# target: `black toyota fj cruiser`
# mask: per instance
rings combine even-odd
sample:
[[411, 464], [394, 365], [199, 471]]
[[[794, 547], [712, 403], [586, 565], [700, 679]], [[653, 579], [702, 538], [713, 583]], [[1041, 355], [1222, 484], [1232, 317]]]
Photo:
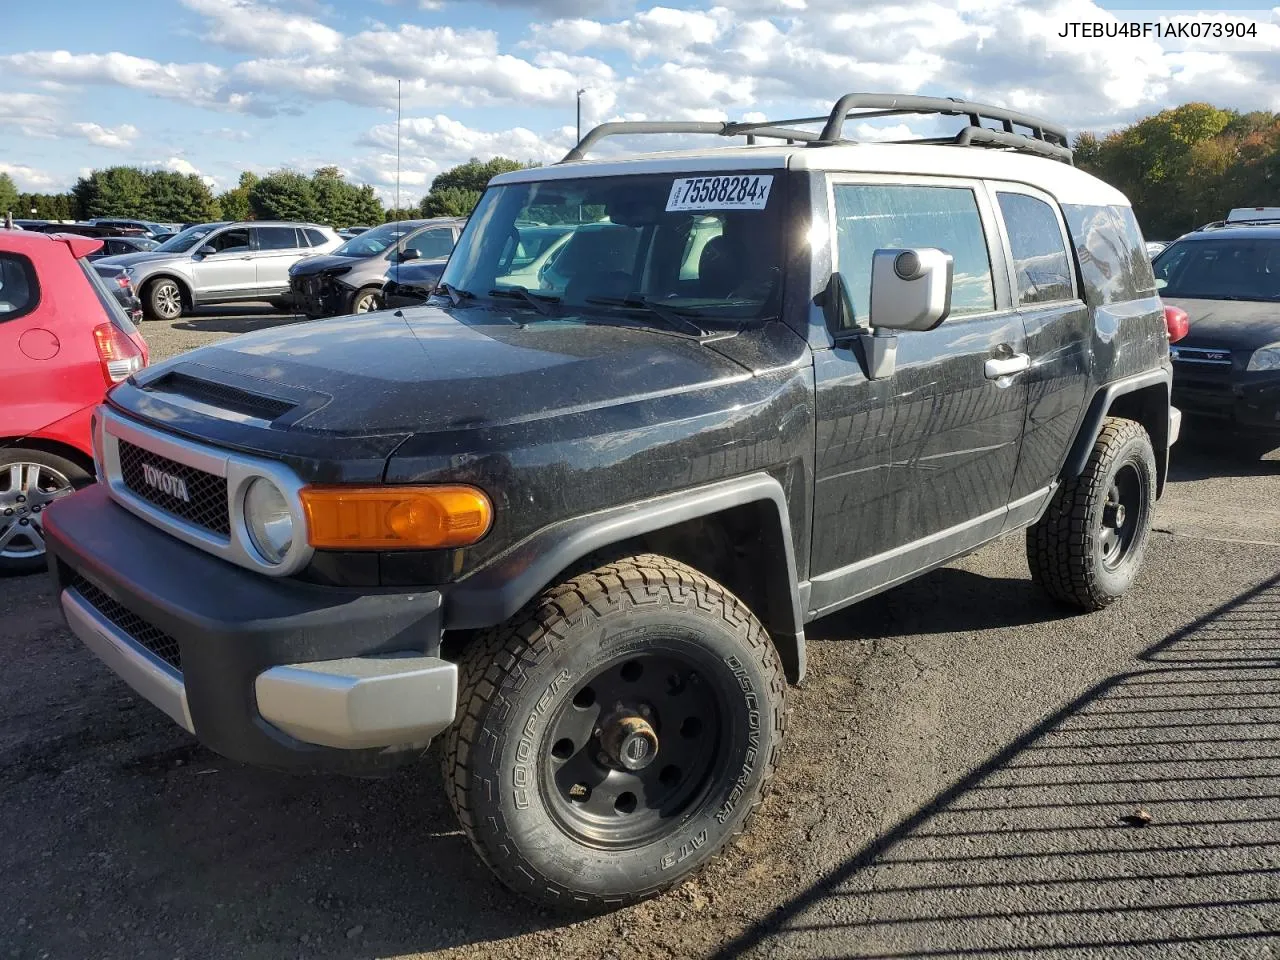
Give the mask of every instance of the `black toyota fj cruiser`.
[[[98, 484], [52, 506], [45, 525], [60, 601], [73, 631], [137, 690], [215, 751], [263, 766], [372, 774], [415, 760], [442, 733], [445, 786], [468, 837], [502, 881], [536, 900], [592, 910], [663, 891], [702, 865], [743, 828], [780, 756], [786, 684], [805, 674], [805, 624], [1024, 527], [1031, 572], [1053, 599], [1094, 611], [1132, 586], [1177, 429], [1164, 320], [1145, 246], [1125, 197], [1071, 166], [1065, 131], [1034, 117], [961, 101], [850, 94], [826, 117], [764, 123], [616, 124], [595, 129], [561, 164], [502, 175], [480, 199], [430, 305], [253, 333], [153, 366], [115, 389], [95, 418]], [[966, 120], [950, 143], [856, 144], [841, 137], [847, 116], [931, 113]], [[600, 137], [634, 133], [745, 135], [748, 145], [584, 163]], [[524, 233], [558, 227], [552, 244]]]

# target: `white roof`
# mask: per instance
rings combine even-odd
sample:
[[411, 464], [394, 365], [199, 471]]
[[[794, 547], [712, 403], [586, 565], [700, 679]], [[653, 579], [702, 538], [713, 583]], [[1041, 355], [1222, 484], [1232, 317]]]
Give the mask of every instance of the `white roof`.
[[1280, 222], [1280, 207], [1249, 207], [1245, 208], [1235, 208], [1229, 211], [1225, 223], [1255, 221]]
[[1063, 203], [1129, 206], [1129, 201], [1121, 192], [1093, 176], [1063, 162], [1027, 154], [988, 148], [907, 144], [862, 143], [816, 147], [767, 145], [722, 147], [699, 150], [641, 154], [625, 158], [579, 161], [516, 171], [493, 178], [493, 184], [646, 173], [682, 173], [722, 169], [742, 170], [783, 168], [879, 174], [932, 175], [1012, 181], [1039, 188]]

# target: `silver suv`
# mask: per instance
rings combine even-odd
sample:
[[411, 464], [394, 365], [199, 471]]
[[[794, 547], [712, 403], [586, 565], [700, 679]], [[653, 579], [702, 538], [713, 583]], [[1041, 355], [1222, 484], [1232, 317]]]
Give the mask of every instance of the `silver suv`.
[[138, 292], [147, 318], [171, 321], [180, 317], [184, 311], [205, 304], [266, 300], [281, 309], [289, 308], [289, 267], [304, 257], [331, 252], [343, 242], [331, 228], [307, 223], [264, 221], [260, 222], [208, 223], [189, 227], [151, 251], [104, 258], [97, 263], [122, 267]]

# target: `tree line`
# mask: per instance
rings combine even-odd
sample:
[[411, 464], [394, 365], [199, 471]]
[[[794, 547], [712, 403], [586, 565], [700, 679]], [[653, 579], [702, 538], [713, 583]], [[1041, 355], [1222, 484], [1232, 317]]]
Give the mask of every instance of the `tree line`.
[[8, 210], [17, 218], [68, 220], [102, 217], [138, 219], [167, 223], [205, 222], [219, 220], [293, 220], [321, 223], [339, 227], [377, 224], [399, 219], [469, 215], [491, 177], [529, 165], [501, 157], [485, 162], [474, 159], [438, 174], [428, 194], [414, 208], [386, 209], [370, 185], [355, 185], [344, 178], [336, 166], [321, 167], [308, 176], [293, 170], [280, 170], [261, 176], [245, 171], [236, 186], [218, 195], [197, 175], [121, 166], [92, 171], [79, 179], [69, 192], [58, 194], [19, 193], [8, 173], [0, 173], [0, 218]]
[[1205, 103], [1192, 103], [1158, 113], [1102, 138], [1086, 133], [1079, 136], [1074, 145], [1076, 165], [1117, 187], [1128, 196], [1147, 238], [1170, 240], [1209, 221], [1222, 219], [1231, 208], [1246, 206], [1280, 206], [1280, 113], [1261, 111], [1245, 113], [1217, 108]]
[[[0, 211], [48, 219], [71, 219], [110, 215], [177, 223], [219, 219], [298, 219], [341, 227], [417, 217], [467, 216], [492, 176], [531, 165], [501, 157], [485, 162], [474, 159], [437, 175], [427, 195], [415, 207], [387, 209], [369, 186], [349, 183], [334, 166], [320, 167], [310, 176], [284, 169], [261, 177], [243, 172], [237, 186], [216, 196], [198, 176], [117, 166], [91, 172], [65, 194], [20, 194], [7, 174], [0, 173]], [[1083, 132], [1074, 143], [1076, 165], [1121, 189], [1130, 199], [1146, 236], [1168, 240], [1241, 206], [1280, 206], [1280, 113], [1262, 111], [1243, 113], [1192, 102], [1155, 114], [1103, 137]]]

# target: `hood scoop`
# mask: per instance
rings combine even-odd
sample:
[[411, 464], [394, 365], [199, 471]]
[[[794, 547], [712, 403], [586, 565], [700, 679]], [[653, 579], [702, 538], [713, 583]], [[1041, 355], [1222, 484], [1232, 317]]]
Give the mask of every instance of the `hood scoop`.
[[329, 400], [327, 396], [277, 384], [270, 384], [192, 363], [179, 363], [156, 377], [139, 384], [142, 390], [155, 399], [209, 417], [260, 426], [282, 425], [281, 420], [293, 421], [325, 404]]

